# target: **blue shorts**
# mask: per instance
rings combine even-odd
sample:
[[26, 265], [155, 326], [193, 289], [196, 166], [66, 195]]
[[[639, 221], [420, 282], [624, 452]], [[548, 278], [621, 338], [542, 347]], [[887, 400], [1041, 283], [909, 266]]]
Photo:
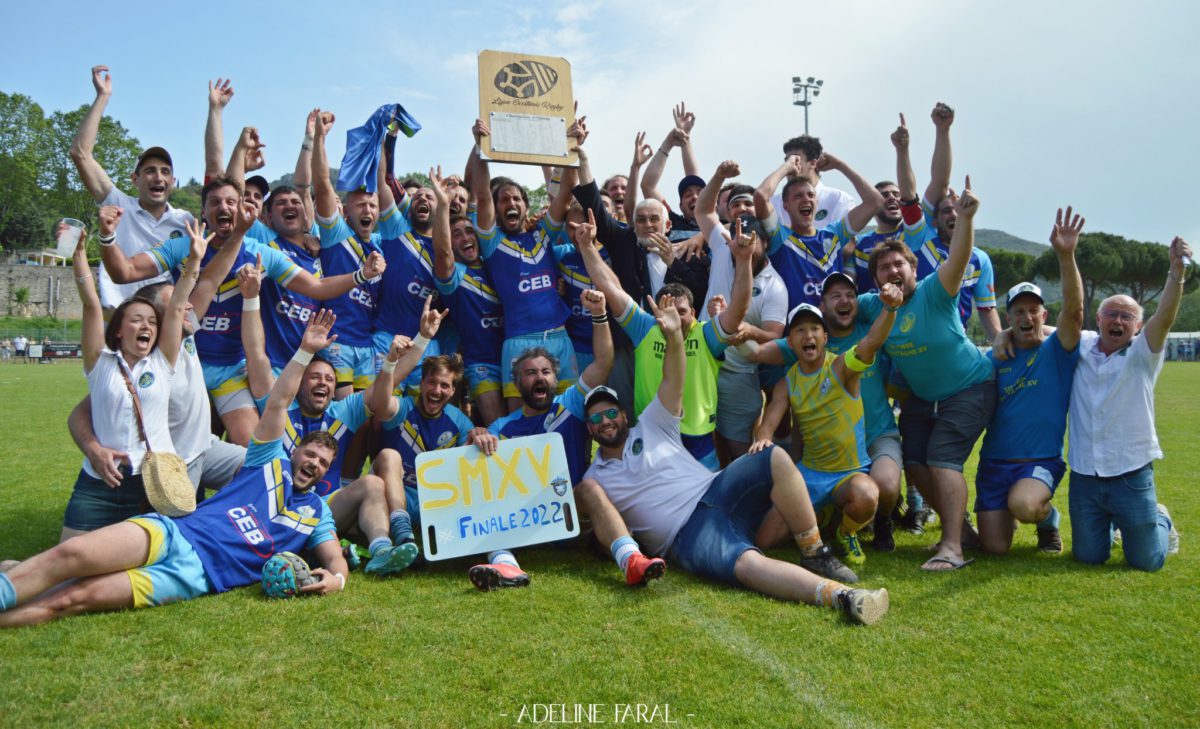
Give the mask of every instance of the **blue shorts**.
[[807, 488], [813, 508], [818, 511], [827, 504], [831, 503], [837, 490], [854, 475], [858, 473], [869, 473], [869, 465], [855, 469], [833, 472], [813, 470], [800, 463], [796, 465], [803, 478]]
[[373, 346], [360, 347], [334, 342], [321, 351], [320, 355], [334, 366], [338, 386], [353, 385], [354, 390], [363, 390], [369, 387], [377, 372], [375, 361], [375, 351]]
[[150, 547], [147, 561], [141, 566], [126, 571], [131, 583], [135, 608], [158, 606], [177, 601], [190, 599], [210, 593], [213, 589], [207, 577], [200, 559], [192, 546], [183, 536], [172, 519], [156, 514], [147, 514], [128, 520], [146, 530], [150, 540]]
[[1061, 457], [1021, 462], [1016, 462], [993, 459], [980, 459], [975, 482], [976, 489], [975, 512], [1008, 510], [1007, 500], [1010, 489], [1021, 479], [1030, 478], [1040, 481], [1045, 484], [1053, 496], [1066, 471], [1066, 466]]
[[715, 444], [712, 433], [704, 435], [695, 435], [681, 434], [681, 440], [684, 447], [693, 457], [710, 471], [715, 473], [721, 471], [715, 448]]
[[[377, 375], [380, 370], [393, 341], [394, 334], [381, 330], [376, 330], [373, 336], [374, 346], [374, 354], [373, 375]], [[421, 363], [418, 364], [404, 381], [402, 385], [397, 387], [395, 394], [400, 395], [408, 394], [414, 396], [419, 393], [419, 386], [421, 378]], [[427, 343], [421, 362], [428, 357], [437, 355], [441, 353], [438, 341], [434, 339]]]
[[464, 376], [466, 380], [469, 395], [474, 398], [489, 392], [500, 391], [502, 380], [499, 363], [469, 363], [464, 365]]
[[243, 358], [240, 362], [230, 365], [212, 365], [201, 363], [206, 387], [215, 404], [218, 414], [224, 414], [238, 409], [255, 407], [249, 388], [246, 371], [246, 362]]
[[735, 563], [748, 550], [760, 551], [754, 544], [754, 537], [764, 518], [772, 507], [770, 495], [773, 485], [771, 466], [772, 447], [760, 452], [738, 458], [716, 476], [672, 543], [669, 554], [686, 572], [735, 585], [740, 585], [735, 576]]
[[579, 371], [574, 349], [570, 339], [564, 328], [560, 327], [548, 331], [517, 336], [505, 339], [502, 346], [501, 359], [504, 398], [516, 398], [521, 396], [512, 377], [512, 367], [518, 357], [530, 348], [539, 347], [546, 349], [558, 360], [558, 393], [564, 392], [578, 379]]
[[405, 509], [409, 516], [414, 531], [419, 531], [420, 523], [420, 505], [417, 486], [409, 484], [404, 484], [405, 498]]
[[132, 475], [127, 465], [119, 468], [123, 477], [120, 486], [114, 489], [108, 486], [103, 480], [92, 477], [81, 468], [64, 513], [63, 524], [66, 528], [82, 531], [91, 531], [132, 518], [152, 510], [147, 500], [141, 475]]

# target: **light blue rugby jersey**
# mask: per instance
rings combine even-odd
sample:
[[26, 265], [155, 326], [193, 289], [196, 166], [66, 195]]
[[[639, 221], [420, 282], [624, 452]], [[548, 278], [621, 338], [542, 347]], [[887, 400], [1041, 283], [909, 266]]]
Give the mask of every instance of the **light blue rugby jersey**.
[[569, 310], [557, 291], [557, 269], [552, 244], [562, 226], [544, 216], [535, 230], [511, 236], [501, 231], [496, 223], [487, 231], [476, 229], [480, 250], [491, 280], [498, 293], [505, 312], [505, 336], [509, 338], [548, 331], [565, 325], [569, 315]]

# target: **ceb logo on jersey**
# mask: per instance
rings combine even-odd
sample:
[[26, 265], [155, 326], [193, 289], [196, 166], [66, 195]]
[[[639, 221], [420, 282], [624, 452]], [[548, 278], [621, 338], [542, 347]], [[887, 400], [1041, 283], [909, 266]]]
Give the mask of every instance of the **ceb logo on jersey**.
[[916, 318], [914, 313], [910, 312], [905, 314], [900, 323], [900, 331], [903, 333], [908, 333], [914, 327]]

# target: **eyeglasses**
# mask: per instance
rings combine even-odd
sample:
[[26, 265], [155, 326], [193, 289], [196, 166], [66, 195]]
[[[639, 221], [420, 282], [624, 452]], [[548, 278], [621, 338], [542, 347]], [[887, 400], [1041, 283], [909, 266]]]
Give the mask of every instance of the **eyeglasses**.
[[1137, 320], [1137, 315], [1133, 313], [1124, 311], [1118, 311], [1106, 310], [1100, 312], [1101, 317], [1109, 319], [1113, 319], [1125, 322], [1133, 322]]
[[619, 414], [619, 409], [615, 407], [612, 407], [605, 410], [589, 415], [587, 420], [592, 424], [599, 425], [606, 418], [610, 420], [616, 420]]

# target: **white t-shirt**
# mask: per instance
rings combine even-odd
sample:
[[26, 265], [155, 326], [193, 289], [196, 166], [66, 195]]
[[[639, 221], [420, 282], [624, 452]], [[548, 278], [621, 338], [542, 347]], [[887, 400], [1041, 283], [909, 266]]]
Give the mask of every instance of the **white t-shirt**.
[[680, 419], [667, 411], [656, 396], [639, 416], [638, 424], [629, 431], [621, 459], [605, 459], [599, 450], [585, 475], [599, 483], [622, 516], [626, 525], [644, 550], [651, 555], [664, 555], [717, 474], [710, 471], [695, 460], [682, 444], [680, 434]]
[[[127, 367], [119, 353], [104, 348], [93, 368], [86, 376], [91, 400], [93, 429], [100, 445], [129, 454], [133, 474], [138, 474], [146, 451], [145, 444], [140, 436], [131, 396], [120, 370]], [[130, 374], [141, 404], [144, 424], [153, 449], [162, 452], [175, 452], [168, 424], [168, 412], [174, 371], [159, 349], [155, 348], [152, 352], [134, 365]], [[90, 476], [98, 479], [102, 476], [93, 470], [88, 459], [84, 457], [83, 468]]]
[[[839, 189], [827, 186], [819, 180], [816, 187], [817, 201], [817, 209], [814, 215], [813, 225], [818, 230], [844, 218], [858, 203], [857, 197]], [[783, 205], [782, 194], [776, 194], [771, 201], [781, 220], [790, 226], [790, 219]]]
[[[757, 327], [762, 327], [764, 322], [777, 322], [786, 324], [788, 296], [786, 286], [769, 261], [765, 267], [753, 280], [751, 302], [743, 321]], [[709, 237], [711, 263], [708, 294], [709, 299], [721, 294], [730, 303], [734, 270], [734, 261], [728, 247], [725, 228], [718, 226], [712, 232]], [[726, 350], [723, 370], [734, 372], [754, 372], [758, 368], [732, 347]], [[711, 319], [706, 300], [701, 307], [700, 317], [703, 322]]]
[[[116, 231], [116, 243], [129, 258], [146, 251], [173, 237], [186, 236], [186, 224], [194, 220], [192, 213], [172, 207], [168, 204], [161, 218], [156, 219], [140, 205], [137, 199], [126, 194], [114, 185], [100, 206], [117, 205], [124, 211]], [[99, 296], [103, 307], [110, 308], [115, 307], [143, 286], [153, 282], [171, 280], [171, 274], [167, 272], [141, 281], [124, 284], [115, 284], [102, 264], [100, 272]]]
[[182, 341], [172, 385], [169, 406], [169, 431], [177, 453], [189, 464], [204, 453], [211, 443], [211, 412], [201, 364], [197, 352], [193, 336], [188, 336]]
[[1156, 434], [1154, 419], [1154, 385], [1163, 366], [1165, 351], [1152, 353], [1144, 333], [1139, 333], [1125, 349], [1107, 356], [1099, 350], [1100, 336], [1097, 332], [1083, 331], [1079, 346], [1079, 357], [1072, 384], [1069, 411], [1070, 444], [1068, 459], [1071, 470], [1084, 475], [1111, 477], [1132, 471], [1163, 457]]

